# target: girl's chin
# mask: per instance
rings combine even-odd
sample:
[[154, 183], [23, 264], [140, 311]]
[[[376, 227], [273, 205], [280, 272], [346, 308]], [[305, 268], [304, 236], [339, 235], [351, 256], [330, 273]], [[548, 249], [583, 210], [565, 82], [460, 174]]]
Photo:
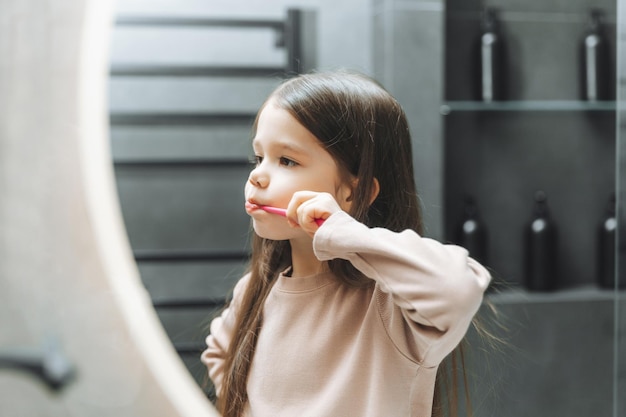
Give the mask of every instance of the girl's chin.
[[308, 236], [304, 231], [292, 228], [285, 224], [284, 227], [262, 223], [253, 221], [253, 230], [259, 237], [270, 240], [275, 240], [279, 241], [286, 240], [290, 240], [296, 238], [301, 238], [304, 236]]
[[261, 224], [257, 224], [257, 222], [253, 222], [253, 228], [256, 234], [260, 237], [265, 239], [274, 240], [288, 240], [294, 236], [293, 229], [289, 230], [279, 230], [283, 228], [272, 227], [269, 225]]

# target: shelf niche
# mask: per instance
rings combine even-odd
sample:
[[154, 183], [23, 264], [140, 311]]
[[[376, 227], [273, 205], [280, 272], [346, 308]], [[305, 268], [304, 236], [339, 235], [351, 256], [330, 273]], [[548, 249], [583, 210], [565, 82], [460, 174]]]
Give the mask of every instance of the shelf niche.
[[[524, 284], [524, 229], [531, 218], [535, 191], [542, 190], [546, 193], [550, 210], [558, 228], [558, 285], [561, 290], [594, 285], [597, 279], [597, 240], [598, 228], [611, 194], [615, 189], [615, 137], [616, 115], [619, 105], [614, 99], [593, 102], [580, 100], [579, 85], [579, 46], [587, 26], [589, 9], [594, 5], [570, 5], [571, 10], [560, 10], [572, 14], [568, 20], [558, 20], [547, 4], [537, 2], [517, 6], [504, 2], [488, 4], [498, 10], [503, 41], [506, 46], [507, 100], [488, 102], [476, 101], [475, 86], [479, 79], [476, 69], [481, 10], [479, 3], [448, 0], [446, 10], [445, 55], [445, 99], [440, 108], [444, 123], [444, 233], [446, 240], [456, 242], [466, 196], [473, 197], [488, 232], [488, 250], [486, 263], [492, 270], [496, 280], [515, 287]], [[603, 4], [607, 22], [606, 33], [611, 51], [615, 51], [615, 4]], [[615, 70], [615, 53], [611, 53], [612, 74]]]

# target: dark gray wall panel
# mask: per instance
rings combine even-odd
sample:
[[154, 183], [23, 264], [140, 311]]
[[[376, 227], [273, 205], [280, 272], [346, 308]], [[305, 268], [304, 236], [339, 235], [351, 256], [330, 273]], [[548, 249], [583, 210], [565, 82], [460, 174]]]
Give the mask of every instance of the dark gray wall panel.
[[225, 167], [221, 166], [193, 167], [158, 167], [117, 167], [116, 174], [122, 209], [127, 229], [132, 246], [135, 250], [156, 249], [200, 249], [242, 251], [249, 236], [249, 218], [244, 209], [244, 199], [243, 188], [250, 169], [246, 166]]
[[115, 161], [134, 160], [150, 160], [166, 158], [193, 159], [197, 158], [218, 159], [247, 159], [251, 155], [252, 123], [247, 124], [217, 123], [199, 126], [113, 126], [111, 130], [111, 136], [113, 157]]
[[154, 300], [187, 299], [193, 300], [202, 299], [226, 299], [230, 294], [237, 280], [243, 276], [246, 261], [176, 262], [144, 262], [138, 263], [143, 282]]

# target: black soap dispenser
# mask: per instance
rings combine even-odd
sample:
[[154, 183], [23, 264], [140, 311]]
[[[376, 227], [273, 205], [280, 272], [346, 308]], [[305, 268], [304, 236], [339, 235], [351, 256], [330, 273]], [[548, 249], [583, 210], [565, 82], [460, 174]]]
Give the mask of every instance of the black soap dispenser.
[[551, 291], [557, 289], [557, 228], [549, 212], [546, 194], [542, 191], [536, 191], [534, 198], [534, 206], [532, 218], [525, 231], [525, 287], [530, 291]]
[[480, 86], [479, 99], [485, 102], [490, 102], [504, 99], [504, 88], [503, 47], [501, 36], [497, 23], [496, 9], [491, 8], [487, 8], [482, 12], [481, 25], [480, 48], [479, 56], [480, 64], [480, 79], [478, 85]]
[[616, 231], [617, 227], [616, 214], [616, 201], [614, 193], [609, 200], [604, 217], [601, 222], [598, 233], [598, 251], [597, 255], [598, 285], [602, 288], [610, 289], [615, 287], [615, 269]]
[[581, 75], [582, 93], [582, 99], [589, 101], [597, 101], [608, 100], [609, 96], [609, 84], [610, 74], [609, 49], [607, 44], [607, 40], [603, 32], [603, 15], [602, 11], [596, 9], [591, 11], [589, 25], [588, 29], [583, 39], [581, 47], [582, 51]]
[[457, 240], [461, 246], [467, 249], [471, 257], [483, 264], [487, 263], [487, 240], [488, 236], [486, 228], [479, 216], [478, 210], [474, 198], [470, 196], [465, 196], [463, 215], [457, 231]]

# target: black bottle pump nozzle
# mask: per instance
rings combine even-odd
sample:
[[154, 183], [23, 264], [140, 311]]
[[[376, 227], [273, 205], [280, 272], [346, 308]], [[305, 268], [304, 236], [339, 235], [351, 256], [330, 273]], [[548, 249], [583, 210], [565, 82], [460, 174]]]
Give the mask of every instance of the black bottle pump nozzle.
[[488, 32], [496, 32], [496, 13], [495, 9], [487, 7], [483, 10], [482, 14], [481, 27], [483, 33]]
[[536, 191], [534, 198], [535, 200], [532, 218], [526, 229], [525, 240], [525, 285], [528, 290], [533, 291], [550, 291], [556, 289], [558, 280], [557, 273], [557, 232], [556, 227], [550, 215], [546, 195], [543, 191]]

